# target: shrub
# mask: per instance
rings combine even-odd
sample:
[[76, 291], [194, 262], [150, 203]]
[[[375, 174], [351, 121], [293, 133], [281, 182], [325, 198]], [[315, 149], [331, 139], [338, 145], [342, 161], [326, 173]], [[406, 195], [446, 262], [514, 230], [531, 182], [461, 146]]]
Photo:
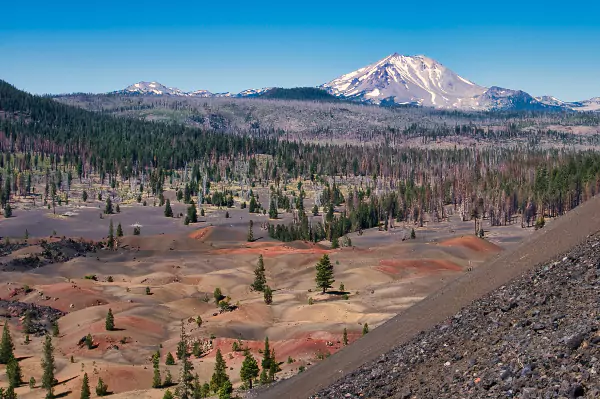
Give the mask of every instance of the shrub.
[[108, 393], [108, 386], [103, 382], [102, 378], [99, 378], [98, 383], [96, 387], [96, 394], [101, 397], [104, 396], [106, 396]]

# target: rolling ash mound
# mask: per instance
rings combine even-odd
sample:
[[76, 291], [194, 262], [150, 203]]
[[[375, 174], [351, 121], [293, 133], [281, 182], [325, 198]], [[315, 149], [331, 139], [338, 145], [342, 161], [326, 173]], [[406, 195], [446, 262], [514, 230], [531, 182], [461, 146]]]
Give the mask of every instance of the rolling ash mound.
[[556, 260], [543, 264], [463, 308], [451, 318], [357, 369], [311, 398], [319, 398], [507, 398], [600, 398], [600, 234], [595, 234]]

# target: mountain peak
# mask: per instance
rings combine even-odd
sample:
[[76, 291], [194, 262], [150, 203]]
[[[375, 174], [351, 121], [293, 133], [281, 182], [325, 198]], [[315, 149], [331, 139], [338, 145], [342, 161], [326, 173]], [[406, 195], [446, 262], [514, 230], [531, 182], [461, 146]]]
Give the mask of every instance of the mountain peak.
[[320, 86], [334, 95], [343, 96], [373, 103], [379, 103], [383, 101], [399, 104], [414, 103], [421, 105], [443, 108], [453, 108], [460, 107], [463, 98], [471, 98], [484, 93], [486, 88], [477, 85], [451, 71], [435, 60], [422, 55], [407, 56], [394, 53], [368, 66], [344, 75]]

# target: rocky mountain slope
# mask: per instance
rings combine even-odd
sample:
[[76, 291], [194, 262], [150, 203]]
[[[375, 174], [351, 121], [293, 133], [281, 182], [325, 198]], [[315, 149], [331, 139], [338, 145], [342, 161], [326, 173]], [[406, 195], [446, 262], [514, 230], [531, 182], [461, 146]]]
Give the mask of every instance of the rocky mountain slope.
[[595, 235], [560, 258], [541, 266], [464, 308], [450, 319], [355, 371], [313, 397], [318, 398], [490, 398], [600, 398], [600, 314], [599, 310], [600, 278], [600, 236]]

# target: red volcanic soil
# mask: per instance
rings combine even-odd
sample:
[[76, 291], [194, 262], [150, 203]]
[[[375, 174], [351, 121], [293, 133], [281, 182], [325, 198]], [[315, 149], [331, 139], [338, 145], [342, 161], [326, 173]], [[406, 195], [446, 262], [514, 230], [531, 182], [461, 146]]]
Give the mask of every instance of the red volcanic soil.
[[444, 246], [448, 246], [463, 247], [475, 252], [500, 252], [502, 248], [484, 239], [479, 238], [474, 236], [463, 236], [461, 237], [453, 238], [440, 242], [439, 245]]
[[277, 243], [264, 242], [262, 243], [248, 243], [243, 248], [221, 249], [212, 251], [213, 254], [230, 254], [234, 255], [257, 254], [261, 254], [266, 257], [276, 256], [290, 254], [326, 254], [333, 251], [316, 244], [308, 243], [300, 241], [296, 241], [284, 245]]
[[[297, 338], [278, 341], [270, 341], [270, 347], [276, 352], [276, 357], [279, 361], [283, 361], [289, 357], [296, 359], [314, 359], [319, 354], [335, 353], [343, 347], [342, 338], [342, 333], [334, 334], [326, 333], [321, 337], [318, 338], [311, 336], [311, 333], [302, 333]], [[221, 349], [221, 353], [232, 353], [233, 359], [227, 360], [233, 363], [242, 362], [244, 358], [243, 350], [236, 353], [231, 351], [232, 345], [235, 339], [215, 339], [213, 350], [205, 357], [215, 357], [217, 349]], [[243, 340], [243, 348], [247, 348], [259, 358], [263, 356], [258, 351], [264, 349], [264, 341], [249, 341]], [[360, 338], [361, 334], [348, 332], [348, 339], [350, 343]]]
[[44, 285], [36, 287], [45, 295], [51, 298], [48, 304], [53, 307], [66, 312], [72, 311], [69, 305], [73, 304], [76, 310], [93, 306], [108, 304], [112, 298], [106, 296], [99, 290], [94, 289], [92, 284], [85, 282], [78, 282], [76, 283], [59, 283], [51, 285]]
[[388, 274], [402, 274], [408, 272], [415, 272], [421, 274], [429, 274], [438, 271], [463, 271], [462, 267], [448, 260], [430, 259], [387, 259], [383, 260], [380, 260], [379, 265], [375, 267], [375, 269]]
[[210, 234], [213, 230], [215, 228], [211, 227], [205, 227], [207, 228], [202, 228], [195, 231], [189, 234], [188, 237], [192, 238], [192, 239], [204, 241]]

